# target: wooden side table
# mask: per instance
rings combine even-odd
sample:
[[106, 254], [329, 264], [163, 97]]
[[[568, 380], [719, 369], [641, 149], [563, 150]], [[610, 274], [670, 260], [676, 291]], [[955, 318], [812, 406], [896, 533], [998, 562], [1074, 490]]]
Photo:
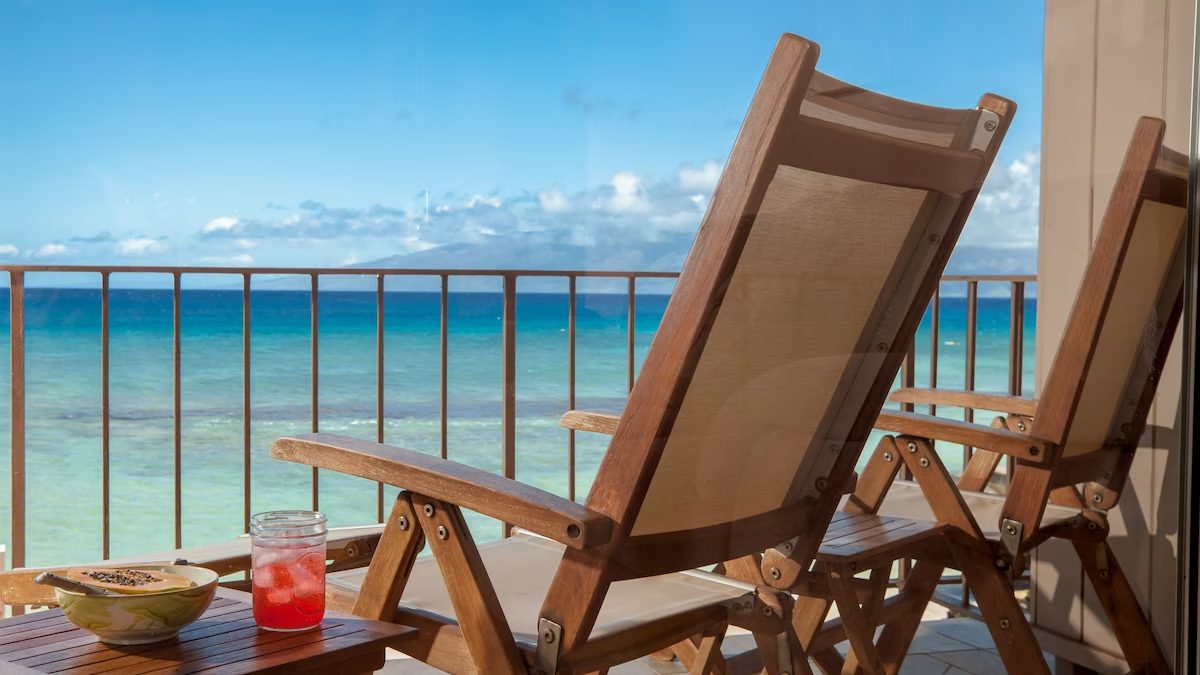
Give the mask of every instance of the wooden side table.
[[131, 646], [105, 645], [90, 633], [75, 626], [57, 609], [0, 620], [0, 672], [145, 673], [185, 673], [208, 672], [233, 673], [342, 673], [371, 672], [384, 667], [386, 647], [396, 647], [416, 632], [412, 628], [329, 612], [318, 629], [292, 633], [265, 631], [255, 625], [248, 593], [220, 588], [209, 609], [195, 622], [181, 630], [177, 637], [160, 643]]

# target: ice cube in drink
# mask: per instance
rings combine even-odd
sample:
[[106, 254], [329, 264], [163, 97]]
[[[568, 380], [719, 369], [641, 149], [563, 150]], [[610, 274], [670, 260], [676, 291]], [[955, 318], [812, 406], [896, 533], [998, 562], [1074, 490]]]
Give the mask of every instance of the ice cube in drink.
[[325, 567], [325, 543], [301, 547], [263, 546], [257, 543], [252, 547], [253, 581], [253, 611], [256, 622], [259, 626], [270, 630], [293, 631], [310, 629], [320, 624], [324, 613]]

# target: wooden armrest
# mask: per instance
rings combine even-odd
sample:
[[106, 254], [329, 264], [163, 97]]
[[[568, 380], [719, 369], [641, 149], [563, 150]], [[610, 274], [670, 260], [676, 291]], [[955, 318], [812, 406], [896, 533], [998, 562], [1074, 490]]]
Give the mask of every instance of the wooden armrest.
[[1036, 399], [1003, 394], [935, 388], [904, 388], [893, 391], [889, 397], [889, 401], [898, 403], [943, 405], [995, 411], [1004, 413], [1033, 417], [1036, 406]]
[[938, 440], [986, 449], [1036, 463], [1048, 462], [1053, 444], [1033, 436], [961, 421], [907, 412], [882, 411], [874, 425], [876, 429], [896, 434]]
[[621, 416], [615, 415], [573, 410], [564, 414], [560, 419], [560, 426], [568, 429], [613, 435], [617, 428]]
[[414, 451], [360, 439], [328, 434], [309, 434], [277, 439], [271, 449], [272, 457], [356, 476], [402, 488], [427, 497], [451, 503], [513, 524], [574, 548], [583, 548], [608, 542], [613, 522], [604, 515], [592, 511], [577, 503], [541, 490], [483, 470]]

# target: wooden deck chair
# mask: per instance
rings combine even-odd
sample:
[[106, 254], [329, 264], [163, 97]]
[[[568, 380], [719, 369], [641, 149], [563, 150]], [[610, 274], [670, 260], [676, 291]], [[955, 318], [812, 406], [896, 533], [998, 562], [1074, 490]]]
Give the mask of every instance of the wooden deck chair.
[[[1141, 438], [1162, 367], [1182, 311], [1187, 158], [1162, 147], [1163, 121], [1144, 117], [1137, 123], [1060, 345], [1039, 399], [936, 389], [903, 389], [892, 394], [895, 402], [957, 406], [1005, 413], [990, 427], [909, 413], [884, 411], [876, 427], [889, 432], [874, 453], [846, 506], [848, 510], [936, 520], [946, 527], [954, 558], [950, 565], [963, 571], [1009, 671], [1045, 672], [1046, 666], [1012, 590], [1009, 575], [1021, 569], [1023, 556], [1050, 537], [1070, 540], [1111, 624], [1131, 671], [1168, 672], [1167, 662], [1133, 590], [1106, 541], [1108, 530], [1106, 511], [1117, 504]], [[933, 449], [935, 439], [977, 448], [956, 485]], [[1006, 496], [983, 492], [1002, 457], [1015, 458], [1015, 468]], [[942, 558], [932, 558], [909, 582], [933, 584], [941, 574]], [[915, 482], [894, 480], [901, 461], [915, 474]]]
[[[692, 672], [720, 671], [719, 642], [727, 624], [747, 627], [760, 643], [768, 672], [811, 672], [787, 627], [790, 595], [776, 595], [693, 569], [745, 556], [789, 540], [795, 560], [811, 560], [904, 356], [904, 348], [942, 271], [1015, 109], [1009, 101], [986, 95], [976, 109], [955, 112], [909, 105], [923, 116], [896, 114], [885, 100], [849, 87], [817, 116], [806, 109], [819, 49], [800, 37], [784, 35], [776, 47], [590, 493], [583, 506], [488, 472], [374, 442], [322, 435], [278, 439], [273, 456], [403, 487], [368, 570], [330, 575], [332, 595], [361, 616], [396, 620], [421, 629], [408, 654], [450, 672], [595, 672], [696, 636], [699, 655]], [[482, 512], [531, 532], [476, 547], [460, 509]], [[964, 139], [961, 147], [925, 141], [946, 136]], [[433, 557], [415, 558], [424, 541]]]
[[[884, 606], [883, 599], [893, 561], [905, 557], [929, 558], [936, 553], [949, 556], [937, 523], [877, 516], [863, 513], [840, 513], [835, 516], [815, 554], [815, 561], [811, 569], [793, 549], [796, 542], [784, 542], [780, 549], [786, 559], [761, 568], [761, 555], [726, 561], [720, 571], [753, 584], [766, 584], [768, 576], [774, 586], [796, 593], [795, 632], [805, 650], [825, 669], [838, 672], [844, 664], [833, 646], [848, 639], [852, 644], [851, 659], [863, 662], [865, 668], [884, 662], [898, 670], [909, 644], [893, 640], [883, 645], [879, 655], [872, 644], [876, 626], [897, 622], [904, 625], [896, 634], [909, 635], [908, 622], [919, 617], [934, 589], [934, 584], [910, 584]], [[817, 72], [813, 76], [800, 113], [817, 121], [842, 125], [876, 133], [884, 132], [906, 142], [925, 144], [951, 152], [981, 149], [990, 157], [999, 146], [999, 137], [982, 148], [975, 131], [979, 128], [978, 110], [989, 110], [1010, 118], [1013, 105], [989, 95], [980, 99], [977, 111], [934, 108], [882, 96]], [[562, 417], [561, 425], [572, 430], [614, 434], [619, 425], [620, 416], [573, 410]], [[699, 638], [673, 646], [672, 653], [687, 663]], [[838, 606], [842, 618], [825, 624], [824, 618], [833, 604]], [[868, 580], [854, 578], [859, 571], [872, 573]]]

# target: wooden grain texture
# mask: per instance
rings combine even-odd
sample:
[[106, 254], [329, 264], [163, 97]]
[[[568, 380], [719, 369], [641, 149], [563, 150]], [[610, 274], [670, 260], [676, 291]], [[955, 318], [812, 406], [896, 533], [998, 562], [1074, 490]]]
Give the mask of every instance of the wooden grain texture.
[[[960, 489], [966, 491], [983, 492], [993, 478], [996, 470], [1005, 455], [986, 448], [975, 447], [957, 482]], [[1005, 417], [998, 417], [993, 419], [991, 426], [995, 428], [1014, 432]]]
[[890, 486], [895, 479], [902, 462], [893, 436], [888, 435], [880, 439], [875, 450], [859, 478], [851, 495], [842, 509], [849, 513], [877, 513]]
[[924, 438], [902, 436], [897, 438], [897, 444], [905, 448], [902, 456], [938, 521], [955, 529], [964, 535], [954, 541], [967, 541], [977, 548], [986, 548], [986, 541], [962, 495], [956, 487], [951, 476], [930, 442]]
[[[832, 176], [852, 177], [872, 183], [952, 194], [963, 194], [981, 187], [982, 177], [986, 175], [986, 159], [982, 154], [968, 153], [900, 138], [890, 137], [845, 125], [800, 115], [797, 122], [787, 128], [778, 156], [781, 163], [791, 166], [800, 166]], [[887, 143], [888, 152], [876, 154], [877, 161], [863, 165], [861, 157], [878, 153], [881, 143]]]
[[1053, 446], [1043, 439], [1027, 434], [1014, 433], [1006, 430], [955, 420], [913, 413], [889, 410], [881, 412], [875, 426], [876, 430], [928, 439], [933, 439], [990, 450], [1012, 456], [1033, 463], [1051, 462]]
[[526, 668], [481, 557], [457, 505], [415, 494], [411, 498], [415, 509], [421, 511], [419, 521], [445, 582], [466, 646], [478, 673], [524, 673]]
[[111, 647], [99, 642], [92, 634], [71, 624], [57, 609], [0, 621], [0, 634], [7, 638], [0, 642], [0, 672], [52, 672], [68, 669], [73, 673], [112, 672], [129, 673], [167, 671], [176, 673], [213, 672], [232, 673], [343, 672], [382, 667], [385, 647], [399, 647], [415, 633], [409, 628], [327, 612], [320, 628], [297, 633], [270, 632], [259, 629], [254, 622], [248, 594], [221, 588], [211, 606], [199, 620], [182, 629], [175, 640], [144, 645]]
[[954, 550], [958, 560], [957, 567], [964, 572], [971, 591], [974, 595], [1000, 655], [1008, 671], [1032, 674], [1039, 673], [1046, 675], [1050, 672], [1030, 626], [1020, 605], [1016, 600], [1011, 582], [1005, 573], [998, 568], [990, 554], [970, 546], [957, 546]]
[[606, 414], [575, 410], [571, 410], [565, 413], [560, 420], [560, 426], [567, 429], [611, 435], [615, 433], [620, 419], [619, 415]]
[[944, 405], [994, 411], [1012, 415], [1032, 416], [1036, 406], [1036, 399], [1015, 396], [1004, 394], [936, 388], [901, 388], [893, 391], [889, 396], [889, 402], [931, 405]]
[[923, 612], [919, 610], [925, 607], [936, 590], [943, 570], [943, 565], [928, 558], [920, 558], [914, 565], [905, 579], [903, 586], [899, 595], [901, 601], [909, 603], [912, 608], [906, 612], [900, 613], [889, 621], [881, 617], [875, 620], [884, 626], [877, 640], [876, 645], [882, 672], [892, 675], [899, 673], [905, 656], [910, 648], [920, 623]]
[[575, 548], [598, 545], [608, 540], [612, 525], [606, 517], [574, 502], [522, 483], [479, 469], [422, 453], [366, 440], [327, 434], [309, 434], [277, 439], [272, 445], [272, 457], [336, 471], [399, 487], [494, 517]]
[[[727, 623], [731, 613], [723, 606], [706, 606], [687, 611], [637, 629], [614, 632], [592, 640], [569, 656], [571, 670], [586, 672], [621, 664], [670, 646], [688, 638], [698, 632], [710, 632]], [[746, 603], [753, 602], [747, 598]]]
[[367, 618], [389, 621], [394, 619], [396, 608], [418, 554], [424, 545], [424, 530], [419, 523], [408, 492], [402, 491], [397, 497], [390, 513], [377, 549], [353, 607], [353, 614]]
[[845, 669], [852, 673], [858, 672], [859, 666], [869, 672], [879, 672], [880, 664], [873, 640], [875, 626], [868, 624], [868, 614], [859, 603], [857, 598], [847, 585], [847, 577], [852, 577], [853, 573], [835, 567], [828, 572], [830, 587], [851, 647], [851, 654], [847, 656]]

